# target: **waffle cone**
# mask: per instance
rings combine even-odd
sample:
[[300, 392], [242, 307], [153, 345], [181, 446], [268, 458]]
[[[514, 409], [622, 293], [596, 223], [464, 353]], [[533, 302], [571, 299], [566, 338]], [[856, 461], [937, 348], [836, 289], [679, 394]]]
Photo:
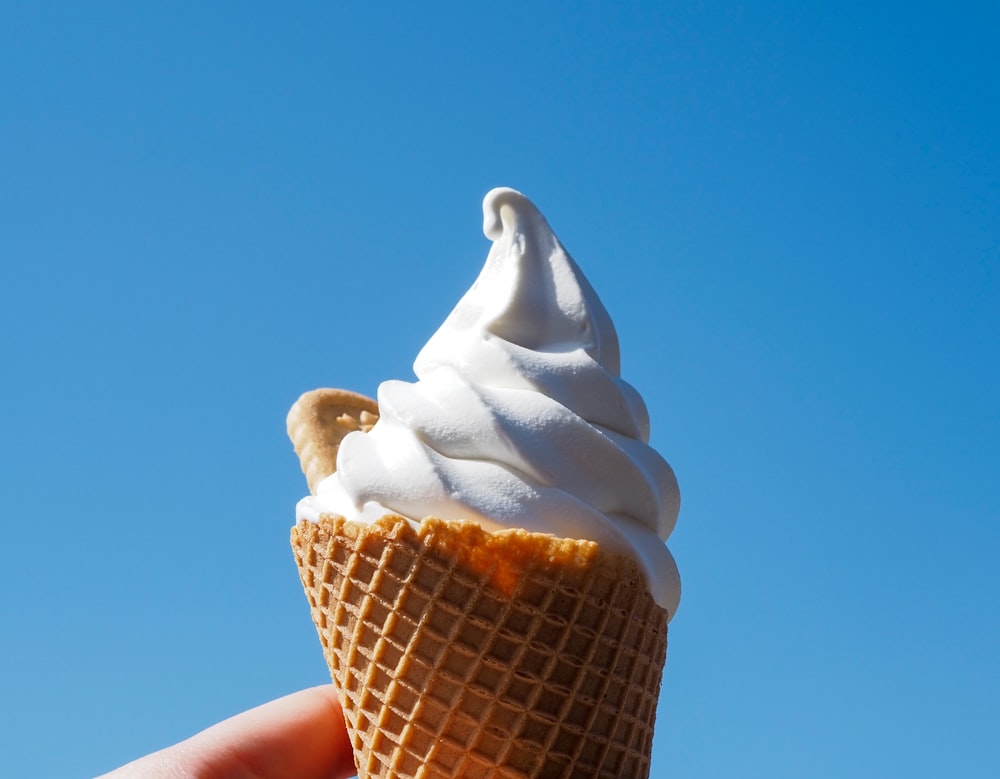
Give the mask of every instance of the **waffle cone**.
[[626, 556], [603, 553], [594, 542], [566, 540], [519, 530], [488, 533], [477, 524], [426, 519], [416, 529], [400, 517], [388, 516], [369, 526], [326, 516], [318, 524], [302, 521], [292, 531], [293, 549], [333, 681], [341, 696], [360, 779], [645, 779], [649, 774], [654, 721], [666, 648], [667, 613], [653, 601], [636, 566]]

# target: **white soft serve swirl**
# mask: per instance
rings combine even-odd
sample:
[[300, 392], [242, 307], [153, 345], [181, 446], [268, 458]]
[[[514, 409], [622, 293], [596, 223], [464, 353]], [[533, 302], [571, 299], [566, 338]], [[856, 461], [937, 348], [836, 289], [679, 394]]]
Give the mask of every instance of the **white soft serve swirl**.
[[446, 520], [476, 520], [488, 529], [518, 527], [568, 538], [584, 538], [633, 555], [644, 571], [655, 599], [673, 616], [681, 593], [677, 568], [664, 543], [675, 525], [680, 496], [671, 466], [648, 445], [649, 425], [644, 401], [620, 376], [617, 331], [599, 298], [534, 205], [517, 191], [500, 187], [489, 192], [484, 201], [484, 234], [494, 242], [480, 276], [418, 355], [414, 367], [418, 382], [386, 381], [378, 389], [379, 420], [369, 433], [350, 433], [340, 445], [336, 472], [318, 484], [317, 494], [299, 501], [297, 516], [315, 521], [321, 514], [339, 514], [356, 521], [370, 521], [392, 512], [416, 521], [431, 516]]

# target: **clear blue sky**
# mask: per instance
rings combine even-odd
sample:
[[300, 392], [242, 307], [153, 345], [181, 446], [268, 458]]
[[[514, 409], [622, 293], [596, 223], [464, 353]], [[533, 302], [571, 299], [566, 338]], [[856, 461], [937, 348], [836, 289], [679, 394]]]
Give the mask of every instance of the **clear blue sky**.
[[287, 542], [295, 502], [307, 489], [284, 431], [284, 413], [300, 392], [325, 385], [372, 393], [383, 378], [409, 378], [414, 354], [477, 274], [489, 246], [481, 231], [481, 196], [498, 184], [519, 188], [537, 203], [601, 295], [620, 330], [624, 375], [648, 400], [656, 446], [676, 468], [684, 500], [672, 545], [686, 589], [671, 635], [654, 755], [654, 778], [995, 777], [1000, 765], [1000, 348], [1000, 60], [993, 3], [378, 3], [7, 2], [0, 2], [0, 494], [5, 539], [0, 546], [0, 722], [5, 777], [87, 777], [175, 741], [235, 712], [328, 678]]

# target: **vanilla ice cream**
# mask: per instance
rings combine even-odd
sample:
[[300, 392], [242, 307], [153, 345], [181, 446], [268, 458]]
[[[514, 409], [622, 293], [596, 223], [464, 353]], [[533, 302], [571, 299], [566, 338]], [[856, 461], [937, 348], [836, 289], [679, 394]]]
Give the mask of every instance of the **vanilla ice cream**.
[[336, 472], [319, 483], [315, 494], [299, 501], [296, 518], [317, 521], [321, 515], [332, 514], [367, 523], [387, 514], [398, 514], [416, 523], [429, 516], [445, 520], [474, 520], [488, 530], [515, 528], [598, 542], [602, 548], [629, 553], [641, 567], [655, 601], [673, 617], [681, 594], [678, 570], [665, 544], [680, 510], [677, 482], [669, 465], [649, 444], [649, 422], [644, 402], [634, 388], [620, 378], [618, 338], [613, 323], [595, 292], [535, 206], [519, 192], [502, 187], [489, 192], [484, 201], [484, 233], [494, 242], [480, 276], [415, 359], [416, 382], [386, 381], [378, 389], [379, 420], [369, 432], [352, 432], [340, 443]]

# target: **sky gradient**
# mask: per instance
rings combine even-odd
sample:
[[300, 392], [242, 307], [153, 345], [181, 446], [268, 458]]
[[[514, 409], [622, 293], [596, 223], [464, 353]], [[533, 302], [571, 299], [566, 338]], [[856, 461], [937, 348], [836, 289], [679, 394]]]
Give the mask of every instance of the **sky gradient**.
[[683, 503], [671, 544], [685, 591], [670, 633], [652, 777], [994, 777], [1000, 764], [1000, 630], [1000, 286], [1000, 62], [997, 11], [986, 4], [585, 3], [516, 1], [503, 4], [189, 3], [0, 2], [0, 507], [8, 539], [0, 545], [1, 685], [6, 777], [89, 777], [183, 738], [231, 714], [329, 678], [287, 543], [296, 501], [307, 489], [283, 427], [285, 414], [300, 392], [327, 385], [373, 394], [382, 379], [410, 379], [415, 355], [478, 273], [489, 246], [481, 231], [481, 197], [495, 185], [517, 187], [536, 203], [597, 290], [619, 329], [623, 377], [647, 399], [655, 446], [677, 471]]

